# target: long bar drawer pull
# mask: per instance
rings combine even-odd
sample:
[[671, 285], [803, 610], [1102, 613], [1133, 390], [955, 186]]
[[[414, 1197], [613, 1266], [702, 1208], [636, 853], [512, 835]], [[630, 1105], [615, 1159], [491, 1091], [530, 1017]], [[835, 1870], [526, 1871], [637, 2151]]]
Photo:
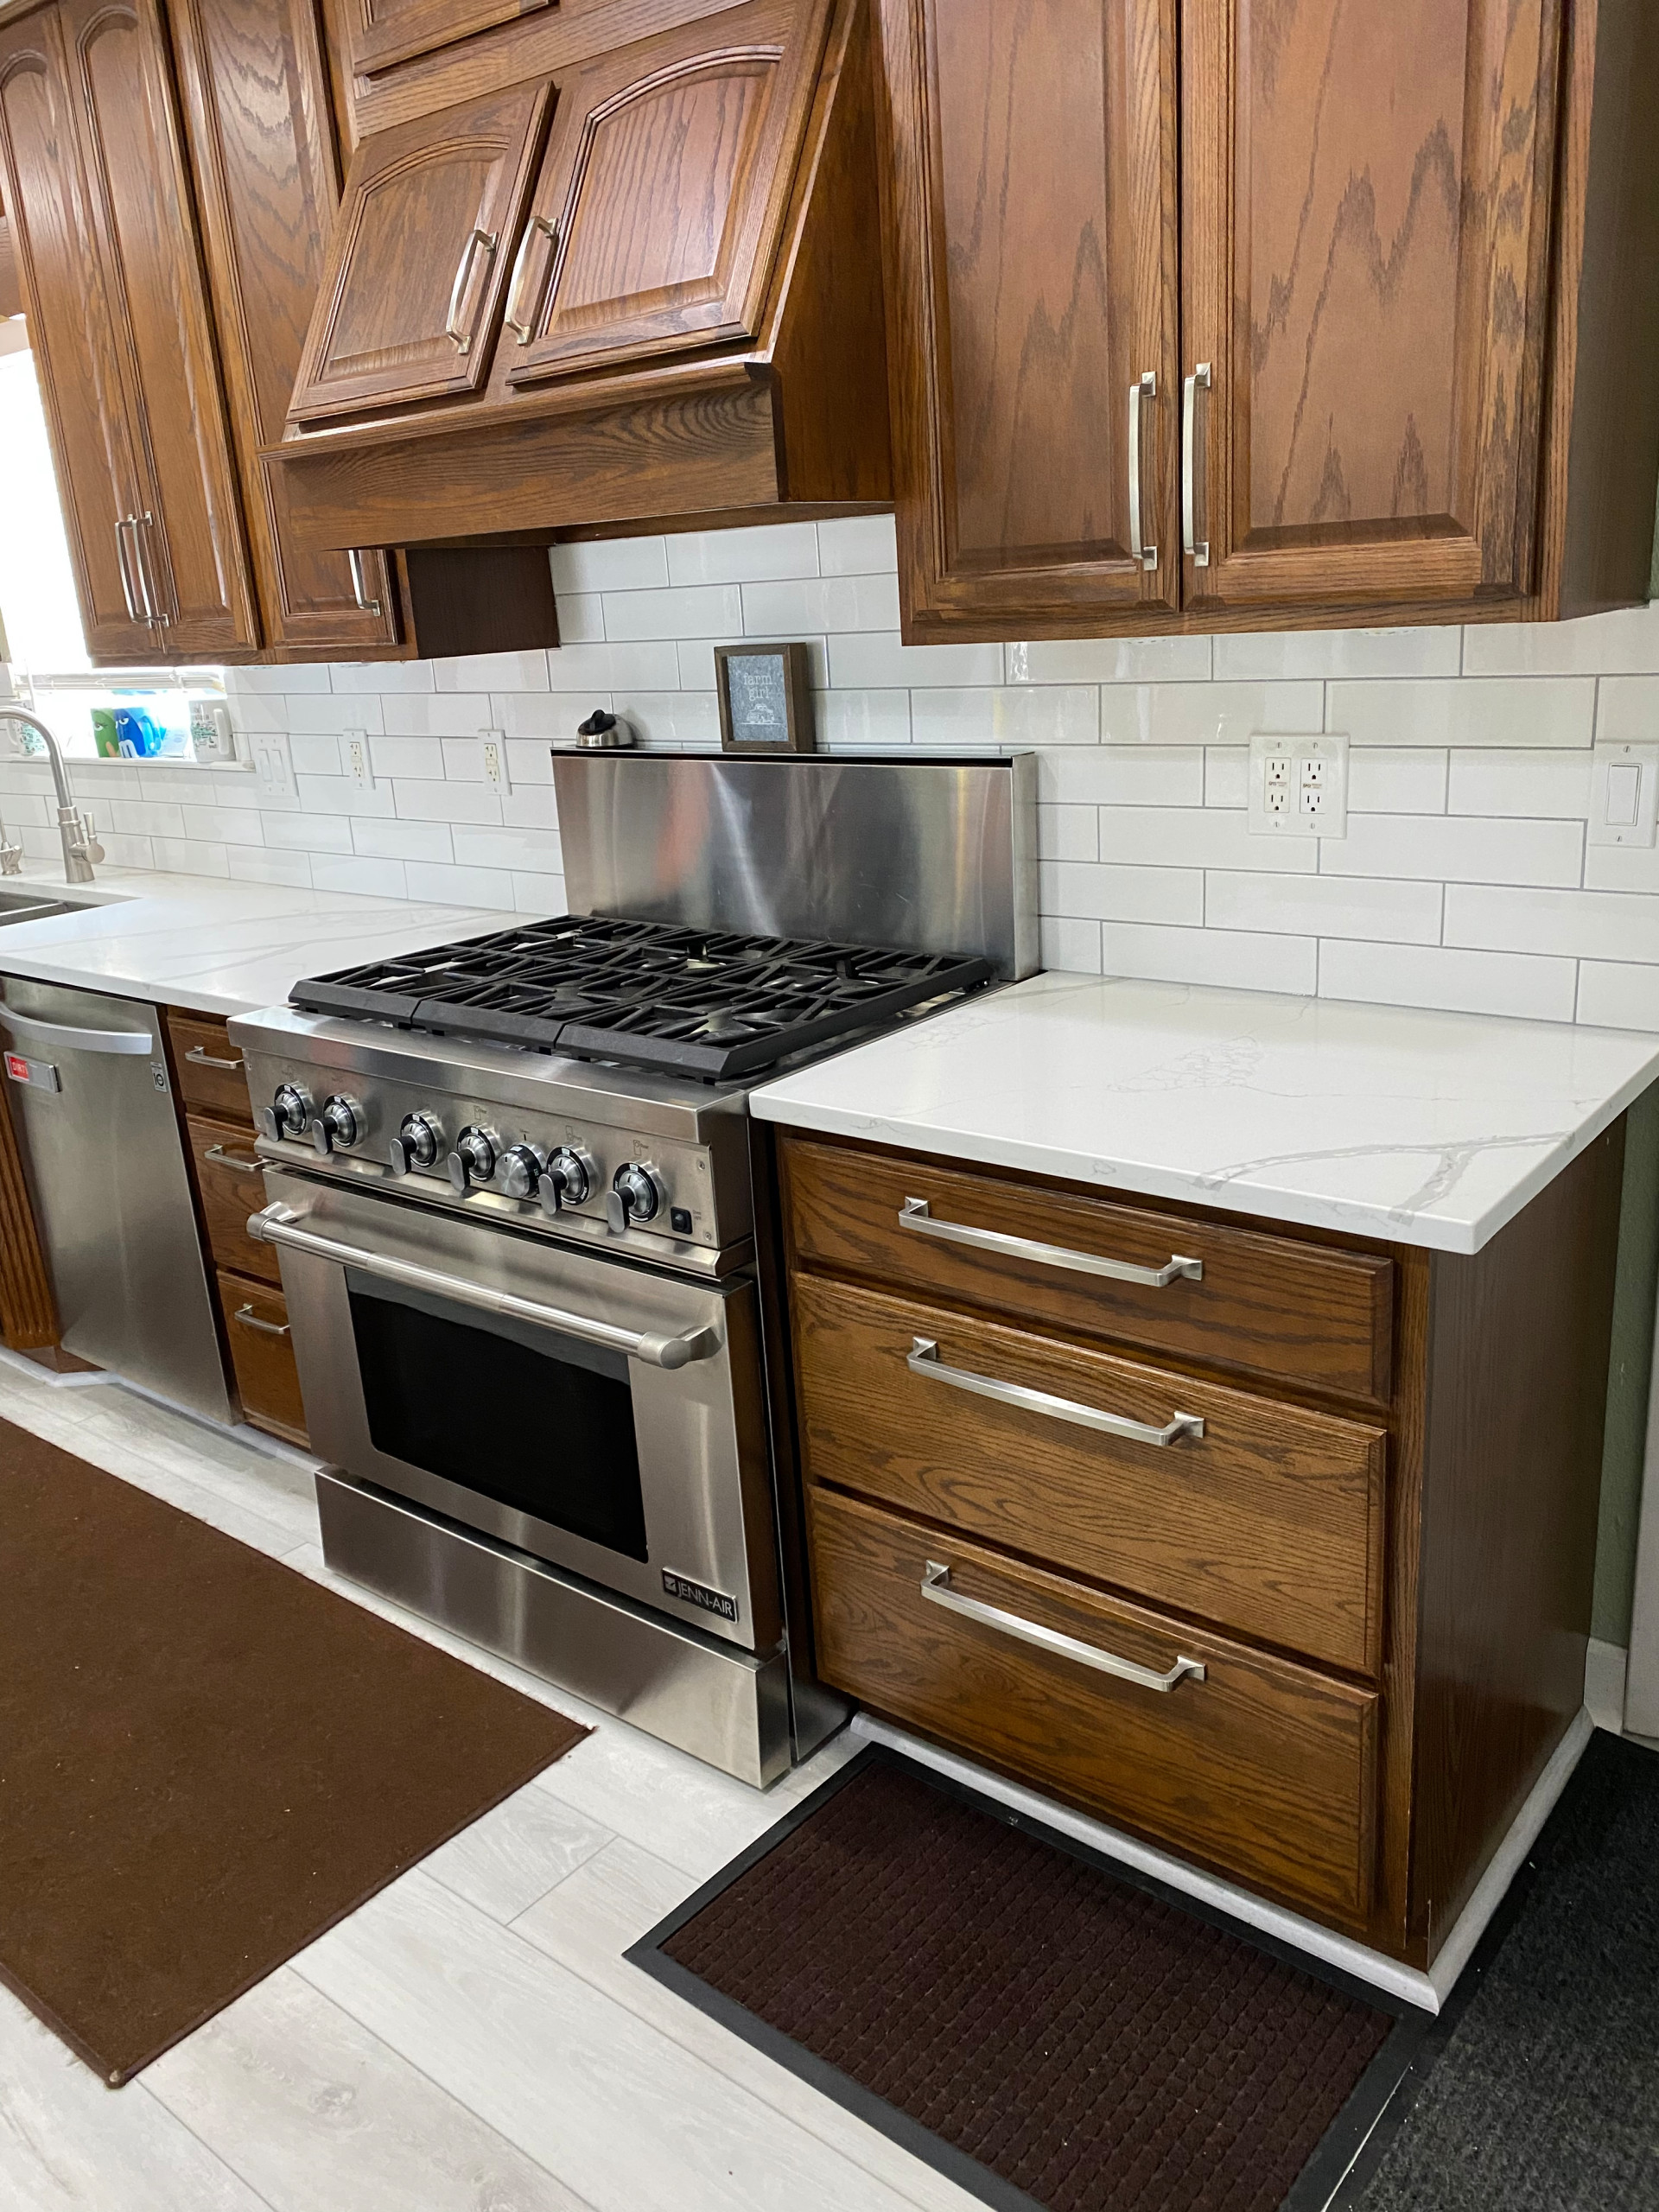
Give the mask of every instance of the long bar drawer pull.
[[1176, 1412], [1162, 1427], [1147, 1425], [1021, 1385], [1001, 1382], [947, 1365], [941, 1361], [937, 1341], [916, 1336], [906, 1363], [911, 1371], [971, 1393], [1124, 1439], [1156, 1446], [1167, 1446], [1184, 1436], [1201, 1440], [1205, 1431], [1202, 1418]]
[[205, 1150], [202, 1155], [203, 1160], [238, 1174], [251, 1178], [262, 1178], [264, 1171], [264, 1162], [258, 1158], [246, 1158], [228, 1152], [223, 1145], [214, 1144]]
[[242, 1072], [246, 1064], [243, 1058], [229, 1058], [210, 1055], [204, 1047], [199, 1046], [188, 1051], [184, 1056], [187, 1063], [225, 1071]]
[[1160, 1268], [1152, 1268], [1102, 1257], [1001, 1232], [933, 1220], [928, 1200], [907, 1196], [898, 1215], [899, 1225], [936, 1238], [1032, 1262], [1160, 1289], [1179, 1279], [1203, 1280], [1203, 1261], [1174, 1255]]
[[291, 1332], [289, 1325], [265, 1320], [256, 1315], [251, 1305], [245, 1304], [234, 1312], [232, 1318], [237, 1323], [251, 1330], [282, 1338], [288, 1338]]
[[1167, 1694], [1186, 1677], [1202, 1683], [1206, 1678], [1205, 1664], [1179, 1655], [1170, 1669], [1161, 1674], [1008, 1611], [963, 1596], [950, 1587], [950, 1565], [931, 1560], [926, 1562], [919, 1590], [923, 1598], [951, 1611], [1032, 1645], [1147, 1689]]
[[707, 1326], [677, 1336], [633, 1331], [525, 1299], [478, 1283], [318, 1235], [297, 1226], [302, 1217], [278, 1202], [253, 1215], [245, 1225], [251, 1237], [449, 1299], [457, 1303], [538, 1325], [671, 1370], [717, 1354], [722, 1339], [717, 1327]]

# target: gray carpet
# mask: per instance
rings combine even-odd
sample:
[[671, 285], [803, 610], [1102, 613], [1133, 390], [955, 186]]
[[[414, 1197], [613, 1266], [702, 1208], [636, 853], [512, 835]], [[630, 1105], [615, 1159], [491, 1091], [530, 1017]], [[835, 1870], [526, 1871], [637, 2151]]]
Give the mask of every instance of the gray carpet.
[[1520, 1909], [1358, 2201], [1363, 2212], [1645, 2212], [1659, 2206], [1659, 1754], [1599, 1732], [1541, 1838]]

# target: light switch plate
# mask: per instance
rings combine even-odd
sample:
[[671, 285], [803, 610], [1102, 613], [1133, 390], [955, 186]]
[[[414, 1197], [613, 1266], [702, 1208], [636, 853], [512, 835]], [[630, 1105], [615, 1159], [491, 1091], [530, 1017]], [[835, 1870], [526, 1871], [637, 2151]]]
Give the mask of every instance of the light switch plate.
[[1334, 838], [1345, 837], [1349, 748], [1347, 735], [1295, 734], [1255, 734], [1250, 740], [1247, 829], [1254, 835]]
[[1617, 743], [1598, 745], [1593, 748], [1587, 842], [1592, 845], [1652, 848], [1656, 842], [1656, 824], [1659, 820], [1659, 745]]
[[264, 732], [252, 734], [251, 740], [253, 763], [260, 789], [261, 804], [298, 805], [288, 739], [285, 734]]

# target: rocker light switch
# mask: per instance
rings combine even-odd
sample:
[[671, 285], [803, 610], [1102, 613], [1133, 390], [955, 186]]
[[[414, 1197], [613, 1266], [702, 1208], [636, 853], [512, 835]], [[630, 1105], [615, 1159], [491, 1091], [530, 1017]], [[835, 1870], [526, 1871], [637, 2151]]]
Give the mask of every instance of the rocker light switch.
[[1659, 818], [1659, 747], [1630, 743], [1596, 746], [1592, 757], [1591, 797], [1587, 837], [1592, 845], [1652, 847], [1656, 842], [1656, 823]]

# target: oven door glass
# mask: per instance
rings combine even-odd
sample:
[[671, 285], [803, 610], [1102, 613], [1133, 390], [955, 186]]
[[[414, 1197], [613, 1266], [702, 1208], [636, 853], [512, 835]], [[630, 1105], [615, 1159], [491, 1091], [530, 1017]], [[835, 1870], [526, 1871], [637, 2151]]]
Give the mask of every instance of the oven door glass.
[[507, 1319], [485, 1318], [346, 1270], [349, 1307], [370, 1435], [377, 1451], [629, 1558], [645, 1562], [649, 1554], [627, 1357]]

